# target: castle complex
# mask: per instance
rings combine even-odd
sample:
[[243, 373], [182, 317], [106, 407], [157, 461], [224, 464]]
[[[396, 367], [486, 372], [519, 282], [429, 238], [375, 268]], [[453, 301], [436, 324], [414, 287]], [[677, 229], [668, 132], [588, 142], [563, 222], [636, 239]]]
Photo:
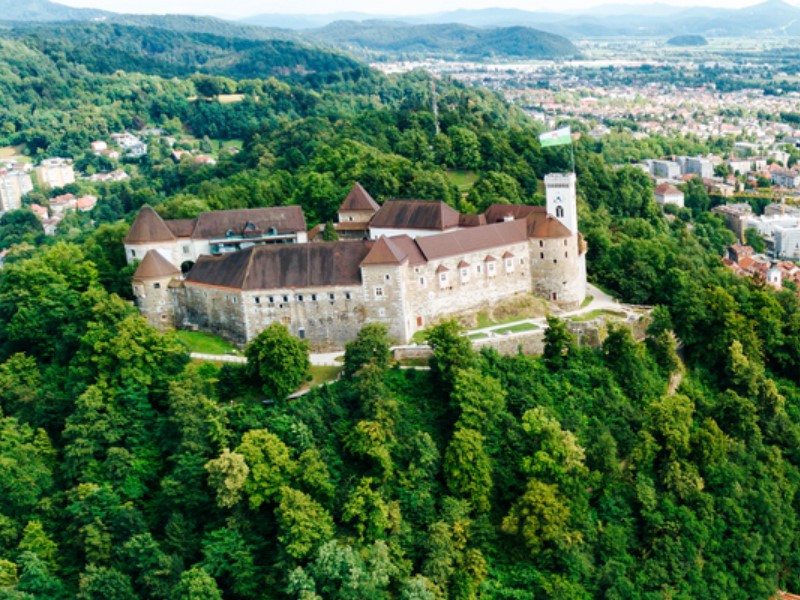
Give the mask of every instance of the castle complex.
[[357, 183], [340, 208], [336, 228], [341, 242], [317, 242], [322, 228], [307, 231], [300, 207], [281, 207], [204, 213], [196, 219], [164, 220], [150, 207], [143, 207], [124, 241], [128, 262], [142, 259], [132, 280], [138, 308], [154, 326], [205, 329], [237, 343], [246, 343], [275, 321], [285, 324], [294, 335], [315, 343], [340, 345], [354, 338], [365, 322], [383, 322], [398, 341], [408, 342], [414, 334], [441, 319], [476, 312], [517, 294], [533, 294], [567, 309], [580, 307], [586, 292], [585, 243], [577, 228], [575, 177], [572, 173], [545, 176], [547, 206], [493, 205], [482, 215], [463, 215], [441, 202], [414, 200], [390, 200], [380, 205]]

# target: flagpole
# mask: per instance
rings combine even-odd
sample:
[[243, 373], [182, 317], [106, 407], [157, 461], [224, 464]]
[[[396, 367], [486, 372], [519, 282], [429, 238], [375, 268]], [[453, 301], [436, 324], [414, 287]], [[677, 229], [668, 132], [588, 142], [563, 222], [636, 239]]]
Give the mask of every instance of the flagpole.
[[576, 174], [575, 165], [574, 143], [574, 139], [571, 138], [570, 143], [571, 154], [572, 170], [574, 176]]

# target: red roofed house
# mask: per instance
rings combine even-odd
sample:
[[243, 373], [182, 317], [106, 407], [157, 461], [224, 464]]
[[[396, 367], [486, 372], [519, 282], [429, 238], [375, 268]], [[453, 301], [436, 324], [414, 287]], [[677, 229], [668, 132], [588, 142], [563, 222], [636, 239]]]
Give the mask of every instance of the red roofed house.
[[654, 198], [657, 203], [662, 206], [669, 204], [675, 205], [679, 207], [684, 207], [684, 193], [672, 185], [667, 184], [663, 184], [656, 187], [654, 191]]

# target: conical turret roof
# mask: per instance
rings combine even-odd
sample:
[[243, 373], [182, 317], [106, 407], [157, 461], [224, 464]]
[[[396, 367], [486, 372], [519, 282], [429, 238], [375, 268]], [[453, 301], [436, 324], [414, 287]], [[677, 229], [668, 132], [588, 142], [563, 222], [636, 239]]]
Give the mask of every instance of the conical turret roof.
[[181, 271], [171, 263], [157, 250], [149, 250], [133, 275], [135, 279], [153, 279], [162, 278], [180, 275]]
[[151, 206], [144, 206], [140, 211], [125, 238], [124, 242], [130, 244], [160, 242], [175, 242], [176, 238], [164, 221]]
[[340, 212], [345, 211], [364, 211], [375, 212], [379, 210], [380, 206], [361, 185], [360, 183], [356, 183], [351, 190], [339, 209]]

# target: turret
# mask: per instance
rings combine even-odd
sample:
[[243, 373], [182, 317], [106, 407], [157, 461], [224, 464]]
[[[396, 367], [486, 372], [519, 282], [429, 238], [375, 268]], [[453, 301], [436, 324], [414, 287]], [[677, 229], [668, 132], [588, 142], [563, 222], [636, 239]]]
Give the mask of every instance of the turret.
[[578, 230], [577, 219], [576, 178], [574, 173], [547, 174], [544, 179], [546, 190], [547, 213], [560, 221], [573, 234], [577, 234]]

